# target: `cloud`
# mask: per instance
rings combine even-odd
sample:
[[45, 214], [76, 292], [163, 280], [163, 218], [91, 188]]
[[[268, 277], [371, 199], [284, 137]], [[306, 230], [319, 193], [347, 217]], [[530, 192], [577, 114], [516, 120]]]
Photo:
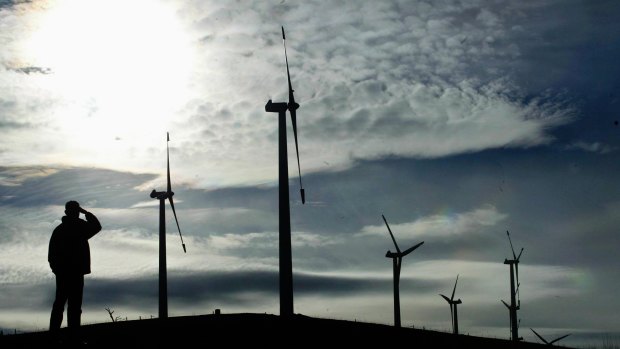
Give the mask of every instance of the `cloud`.
[[76, 200], [83, 205], [102, 207], [128, 207], [143, 200], [148, 194], [131, 189], [156, 176], [149, 174], [141, 174], [125, 173], [102, 169], [92, 168], [51, 167], [39, 166], [28, 166], [26, 167], [3, 167], [0, 172], [0, 192], [4, 195], [14, 197], [6, 203], [15, 206], [29, 206], [62, 205], [71, 199]]
[[4, 167], [0, 168], [0, 185], [5, 186], [18, 186], [27, 180], [36, 178], [40, 178], [48, 176], [53, 174], [59, 171], [61, 169], [47, 167], [43, 166], [25, 166], [23, 167]]
[[[470, 235], [478, 233], [481, 227], [493, 226], [505, 219], [508, 215], [498, 212], [495, 207], [488, 205], [469, 212], [459, 213], [452, 215], [435, 215], [428, 217], [422, 217], [413, 222], [394, 224], [389, 225], [393, 232], [398, 235], [407, 239], [431, 237], [445, 239], [453, 238], [459, 235], [468, 234]], [[384, 236], [386, 232], [385, 226], [380, 225], [376, 226], [367, 226], [362, 228], [360, 234], [367, 234]]]
[[[505, 27], [504, 13], [493, 13], [498, 9], [470, 6], [445, 8], [412, 4], [405, 7], [394, 2], [375, 6], [366, 3], [354, 13], [364, 13], [364, 18], [354, 15], [344, 18], [339, 14], [352, 4], [339, 5], [327, 12], [335, 14], [330, 18], [322, 18], [320, 25], [310, 17], [301, 30], [292, 27], [287, 37], [294, 89], [302, 106], [298, 112], [302, 166], [308, 171], [324, 170], [324, 160], [336, 168], [353, 164], [355, 160], [381, 158], [388, 156], [438, 157], [502, 147], [528, 147], [550, 143], [554, 138], [546, 131], [571, 120], [572, 109], [557, 101], [526, 100], [508, 77], [510, 70], [498, 66], [482, 80], [480, 76], [480, 62], [489, 59], [498, 60], [516, 49], [514, 43], [508, 44], [511, 33]], [[184, 153], [197, 146], [206, 149], [216, 146], [228, 153], [236, 149], [246, 155], [254, 175], [265, 179], [269, 169], [263, 166], [275, 152], [275, 126], [257, 111], [235, 122], [227, 117], [230, 113], [228, 107], [218, 107], [218, 101], [195, 105], [190, 120], [204, 123], [204, 132], [197, 130], [188, 138], [198, 138], [199, 132], [203, 139], [200, 143], [186, 143], [181, 146]], [[277, 53], [277, 47], [268, 39], [270, 34], [261, 27], [254, 42], [236, 42], [233, 38], [246, 38], [231, 21], [220, 22], [222, 14], [243, 16], [243, 12], [233, 8], [212, 11], [201, 20], [201, 29], [214, 29], [204, 46], [213, 49], [224, 40], [231, 43], [230, 59], [213, 62], [221, 69], [228, 69], [229, 62], [241, 59], [243, 50]], [[322, 12], [319, 4], [311, 3], [306, 7], [281, 7], [284, 14], [298, 16], [311, 12]], [[253, 81], [246, 81], [244, 86], [252, 86], [251, 91], [270, 88], [279, 92], [274, 78], [265, 86], [266, 76], [259, 76]], [[211, 158], [215, 167], [226, 166], [219, 159], [211, 156], [209, 151], [197, 150], [201, 154]], [[226, 173], [233, 177], [243, 176], [239, 171], [226, 167]], [[469, 50], [459, 44], [467, 34]], [[261, 110], [255, 98], [249, 105]], [[204, 178], [201, 183], [211, 183], [219, 180]], [[265, 134], [269, 135], [272, 143], [265, 143]], [[265, 67], [275, 72], [278, 65]], [[260, 15], [264, 9], [259, 6], [255, 11]], [[319, 26], [330, 31], [318, 31]], [[285, 98], [281, 93], [273, 98]], [[490, 44], [490, 37], [497, 38]]]
[[50, 68], [42, 67], [28, 66], [30, 67], [23, 67], [13, 68], [9, 67], [8, 69], [11, 70], [29, 75], [32, 74], [49, 74], [52, 72]]
[[594, 142], [590, 143], [582, 141], [579, 141], [565, 146], [565, 149], [570, 150], [579, 150], [596, 153], [605, 154], [616, 150], [616, 147], [598, 142]]
[[0, 9], [3, 8], [8, 8], [21, 4], [33, 2], [30, 0], [0, 0]]
[[[72, 164], [91, 165], [96, 157], [98, 166], [122, 170], [163, 172], [164, 144], [159, 142], [155, 130], [171, 130], [171, 155], [174, 178], [202, 187], [272, 183], [277, 175], [277, 124], [275, 116], [265, 113], [264, 106], [269, 98], [278, 101], [286, 99], [286, 78], [284, 74], [278, 26], [264, 25], [275, 20], [285, 24], [293, 84], [297, 99], [301, 104], [298, 115], [302, 172], [307, 173], [330, 169], [349, 167], [361, 159], [377, 159], [393, 156], [432, 158], [505, 147], [521, 148], [548, 144], [555, 138], [549, 131], [572, 120], [574, 110], [560, 98], [532, 99], [515, 83], [511, 60], [519, 57], [522, 34], [511, 29], [520, 19], [491, 4], [477, 3], [443, 6], [420, 3], [406, 5], [393, 1], [376, 5], [371, 2], [332, 4], [309, 2], [304, 4], [272, 6], [258, 2], [245, 5], [214, 3], [172, 5], [179, 16], [174, 18], [186, 30], [183, 39], [193, 43], [192, 62], [202, 62], [192, 68], [193, 75], [185, 84], [197, 92], [183, 101], [174, 116], [158, 119], [157, 127], [128, 116], [125, 121], [129, 127], [113, 131], [108, 126], [120, 117], [101, 108], [102, 95], [64, 98], [61, 92], [39, 91], [45, 84], [25, 81], [11, 71], [0, 72], [0, 85], [16, 93], [5, 97], [9, 101], [24, 101], [17, 106], [5, 109], [9, 121], [51, 126], [36, 132], [38, 137], [27, 136], [14, 127], [7, 128], [9, 142], [0, 142], [2, 148], [28, 150], [27, 158], [37, 163], [55, 163], [68, 156]], [[23, 156], [15, 157], [10, 151], [0, 154], [6, 164], [22, 164]], [[7, 52], [13, 54], [21, 36], [15, 34], [6, 38]], [[98, 135], [76, 137], [75, 124], [86, 130], [99, 129]], [[324, 13], [319, 22], [312, 13]], [[100, 156], [102, 147], [106, 149], [106, 156]], [[526, 5], [520, 11], [531, 11]]]

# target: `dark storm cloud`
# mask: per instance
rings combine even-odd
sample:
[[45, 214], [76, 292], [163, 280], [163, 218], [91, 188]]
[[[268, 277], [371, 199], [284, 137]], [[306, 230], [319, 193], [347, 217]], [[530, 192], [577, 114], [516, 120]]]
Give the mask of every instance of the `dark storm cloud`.
[[16, 302], [21, 302], [19, 307], [29, 311], [40, 311], [44, 309], [50, 308], [53, 302], [54, 286], [53, 281], [43, 283], [39, 282], [33, 283], [19, 283], [3, 284], [0, 294], [2, 295], [0, 298], [0, 309], [2, 312], [11, 311], [15, 306]]
[[[170, 301], [190, 305], [194, 303], [207, 302], [244, 303], [253, 301], [244, 295], [250, 294], [261, 294], [260, 298], [278, 297], [278, 271], [242, 271], [220, 272], [215, 271], [180, 274], [168, 273], [168, 289]], [[391, 292], [392, 282], [390, 278], [382, 278], [370, 277], [364, 279], [333, 275], [329, 276], [301, 273], [296, 273], [294, 277], [294, 285], [295, 293], [300, 296], [321, 295], [331, 297], [345, 297], [350, 294], [367, 294]], [[158, 293], [157, 276], [150, 278], [116, 280], [106, 279], [98, 279], [88, 280], [88, 284], [85, 288], [85, 296], [91, 304], [103, 305], [116, 304], [124, 304], [143, 305], [156, 303]], [[403, 277], [400, 284], [403, 289], [414, 289], [418, 292], [433, 292], [440, 283], [433, 281], [408, 278]]]

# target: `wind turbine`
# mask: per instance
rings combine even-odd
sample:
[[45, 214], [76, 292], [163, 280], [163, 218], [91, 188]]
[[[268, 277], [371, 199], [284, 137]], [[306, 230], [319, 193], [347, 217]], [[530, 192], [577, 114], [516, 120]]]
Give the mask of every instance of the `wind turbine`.
[[[519, 341], [524, 338], [518, 336], [519, 323], [517, 319], [517, 312], [520, 308], [519, 289], [520, 284], [519, 281], [518, 265], [523, 251], [523, 247], [518, 255], [516, 255], [511, 241], [509, 232], [507, 230], [507, 234], [513, 256], [513, 260], [505, 259], [504, 264], [508, 264], [510, 267], [510, 291], [511, 301], [510, 306], [502, 300], [502, 303], [509, 309], [511, 333], [511, 341]], [[515, 285], [515, 275], [516, 277], [516, 288]]]
[[453, 329], [453, 333], [458, 335], [459, 332], [458, 327], [458, 314], [457, 305], [462, 303], [461, 299], [455, 300], [454, 299], [456, 287], [458, 282], [458, 276], [459, 278], [458, 274], [456, 280], [453, 290], [451, 297], [451, 298], [446, 297], [445, 295], [441, 294], [439, 295], [442, 297], [447, 301], [450, 306], [451, 316]]
[[402, 262], [402, 258], [421, 246], [425, 242], [421, 242], [414, 246], [402, 252], [399, 248], [391, 230], [387, 221], [383, 214], [382, 217], [386, 225], [392, 240], [396, 248], [396, 252], [387, 251], [386, 256], [388, 258], [392, 258], [393, 262], [393, 273], [394, 295], [394, 317], [395, 327], [401, 327], [400, 307], [399, 292], [399, 283], [401, 266]]
[[170, 141], [169, 137], [169, 133], [167, 133], [167, 187], [166, 191], [159, 191], [154, 190], [150, 193], [150, 197], [158, 199], [160, 201], [159, 210], [159, 318], [164, 319], [168, 317], [167, 290], [167, 277], [166, 254], [166, 250], [165, 203], [166, 199], [169, 200], [174, 216], [181, 240], [184, 253], [186, 253], [186, 247], [183, 240], [176, 213], [173, 201], [173, 197], [174, 193], [171, 188], [169, 153], [168, 141]]
[[531, 328], [530, 328], [533, 333], [541, 340], [547, 345], [553, 345], [553, 343], [557, 342], [569, 336], [570, 334], [565, 335], [557, 338], [549, 342], [546, 340], [534, 330]]
[[289, 99], [288, 103], [283, 102], [275, 103], [270, 99], [265, 106], [265, 111], [268, 112], [278, 113], [279, 155], [279, 260], [280, 316], [293, 316], [293, 286], [292, 263], [291, 233], [290, 216], [288, 164], [286, 126], [286, 111], [289, 110], [292, 124], [297, 155], [297, 161], [299, 173], [300, 191], [302, 204], [305, 204], [305, 192], [303, 188], [301, 177], [298, 145], [296, 111], [300, 106], [295, 101], [290, 75], [286, 50], [284, 29], [282, 26], [282, 34], [287, 72], [288, 84], [288, 95]]

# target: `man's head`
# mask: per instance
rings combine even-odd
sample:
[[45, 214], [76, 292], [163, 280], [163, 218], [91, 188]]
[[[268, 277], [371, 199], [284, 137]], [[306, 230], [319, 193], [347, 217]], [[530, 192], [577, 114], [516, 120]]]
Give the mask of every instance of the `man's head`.
[[68, 201], [65, 205], [65, 214], [70, 217], [79, 217], [79, 214], [81, 210], [79, 203], [76, 201]]

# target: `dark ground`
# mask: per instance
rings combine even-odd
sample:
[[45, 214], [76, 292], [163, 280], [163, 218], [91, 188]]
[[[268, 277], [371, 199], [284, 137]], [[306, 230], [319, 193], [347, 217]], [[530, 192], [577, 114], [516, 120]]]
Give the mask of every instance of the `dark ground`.
[[55, 339], [47, 332], [38, 332], [0, 336], [0, 349], [23, 348], [54, 348], [77, 347], [118, 349], [125, 348], [176, 348], [209, 347], [278, 348], [305, 347], [324, 348], [349, 348], [353, 346], [384, 348], [397, 345], [409, 348], [467, 348], [488, 349], [514, 348], [533, 349], [546, 347], [540, 344], [522, 342], [517, 344], [504, 340], [462, 335], [457, 336], [441, 332], [408, 328], [396, 328], [392, 326], [348, 321], [321, 319], [298, 315], [288, 318], [265, 314], [220, 314], [196, 316], [173, 317], [163, 321], [156, 319], [114, 322], [82, 326], [80, 336], [83, 342], [79, 346], [69, 341], [69, 334], [66, 328], [62, 329], [59, 338]]

